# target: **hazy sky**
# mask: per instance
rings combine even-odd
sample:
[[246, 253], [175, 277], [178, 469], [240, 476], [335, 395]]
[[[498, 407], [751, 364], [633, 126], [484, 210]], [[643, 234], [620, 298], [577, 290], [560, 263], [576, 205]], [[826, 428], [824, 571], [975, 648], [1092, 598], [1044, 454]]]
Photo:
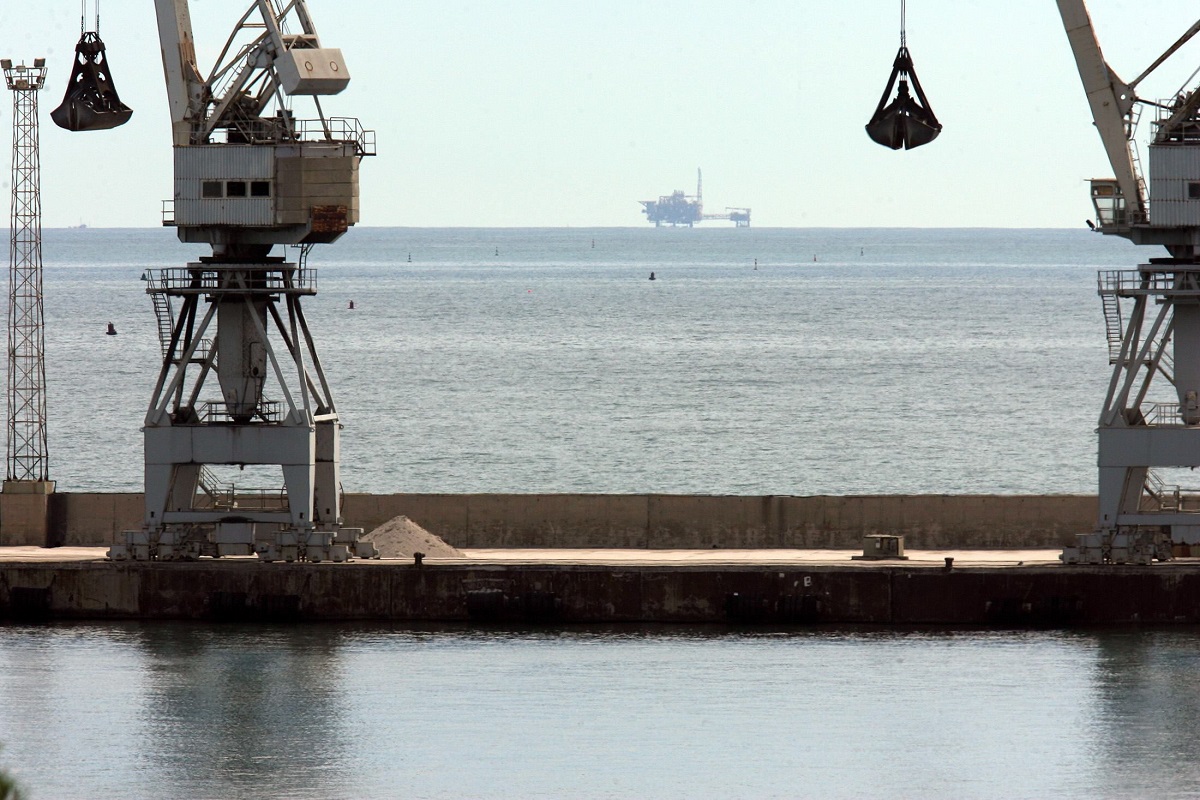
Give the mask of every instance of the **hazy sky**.
[[[894, 152], [870, 142], [862, 128], [878, 102], [898, 45], [899, 1], [635, 0], [308, 0], [324, 44], [342, 49], [353, 78], [349, 90], [325, 103], [326, 113], [358, 117], [377, 132], [379, 155], [362, 164], [362, 224], [382, 226], [635, 226], [645, 224], [638, 202], [679, 188], [694, 192], [696, 167], [704, 169], [706, 209], [749, 205], [758, 226], [1075, 227], [1092, 214], [1084, 178], [1112, 175], [1093, 127], [1054, 1], [908, 0], [908, 40], [918, 74], [944, 129], [938, 140], [913, 152]], [[69, 133], [53, 126], [48, 113], [61, 101], [79, 28], [79, 0], [0, 1], [0, 56], [20, 61], [45, 56], [52, 71], [41, 100], [44, 225], [155, 226], [172, 187], [169, 123], [152, 0], [103, 0], [101, 26], [118, 92], [135, 113], [129, 125], [107, 132]], [[1132, 79], [1197, 18], [1197, 4], [1183, 0], [1094, 0], [1088, 4], [1108, 61], [1125, 79]], [[192, 14], [203, 67], [207, 67], [248, 0], [192, 0]], [[1198, 42], [1140, 88], [1146, 97], [1172, 96], [1200, 62]], [[0, 142], [10, 147], [12, 99], [3, 91]]]

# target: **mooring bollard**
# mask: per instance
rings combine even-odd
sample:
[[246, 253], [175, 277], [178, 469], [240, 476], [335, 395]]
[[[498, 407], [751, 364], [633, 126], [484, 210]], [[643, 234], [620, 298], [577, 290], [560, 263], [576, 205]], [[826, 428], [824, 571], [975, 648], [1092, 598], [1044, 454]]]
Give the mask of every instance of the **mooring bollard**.
[[425, 554], [421, 552], [416, 552], [413, 555], [414, 565], [421, 568], [423, 560]]
[[945, 560], [945, 569], [948, 571], [953, 568], [954, 557], [945, 557], [944, 562]]

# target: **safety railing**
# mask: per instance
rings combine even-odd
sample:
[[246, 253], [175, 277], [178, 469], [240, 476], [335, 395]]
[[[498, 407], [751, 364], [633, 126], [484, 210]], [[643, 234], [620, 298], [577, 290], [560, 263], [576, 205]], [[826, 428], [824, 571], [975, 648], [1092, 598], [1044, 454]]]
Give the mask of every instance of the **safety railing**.
[[[234, 422], [234, 416], [229, 409], [229, 404], [223, 401], [208, 401], [201, 404], [198, 413], [199, 419], [205, 423]], [[283, 419], [280, 402], [264, 399], [259, 402], [254, 418], [269, 423], [278, 423]]]
[[1195, 270], [1164, 271], [1138, 270], [1102, 270], [1097, 273], [1098, 294], [1116, 294], [1126, 296], [1144, 294], [1149, 295], [1200, 296], [1200, 265], [1195, 265]]
[[243, 264], [215, 266], [207, 264], [200, 268], [166, 268], [154, 271], [147, 281], [146, 293], [169, 292], [173, 294], [216, 293], [227, 292], [243, 294], [315, 294], [317, 290], [317, 275], [315, 269], [288, 264]]
[[1182, 510], [1183, 500], [1182, 486], [1176, 485], [1167, 485], [1155, 471], [1151, 469], [1147, 471], [1144, 483], [1144, 498], [1140, 510], [1148, 512], [1177, 511]]
[[224, 483], [203, 489], [203, 496], [197, 494], [196, 509], [210, 508], [217, 511], [280, 511], [288, 508], [286, 488], [259, 488], [239, 487], [232, 483]]
[[375, 131], [364, 129], [358, 118], [331, 117], [323, 119], [306, 119], [294, 121], [295, 138], [305, 142], [324, 141], [352, 143], [360, 156], [374, 156], [376, 152], [376, 142]]
[[1179, 403], [1152, 403], [1143, 404], [1140, 408], [1145, 425], [1164, 427], [1195, 427], [1187, 423], [1183, 415], [1183, 406]]
[[288, 508], [286, 488], [259, 488], [239, 487], [230, 483], [228, 493], [216, 507], [222, 510], [267, 511], [278, 511]]

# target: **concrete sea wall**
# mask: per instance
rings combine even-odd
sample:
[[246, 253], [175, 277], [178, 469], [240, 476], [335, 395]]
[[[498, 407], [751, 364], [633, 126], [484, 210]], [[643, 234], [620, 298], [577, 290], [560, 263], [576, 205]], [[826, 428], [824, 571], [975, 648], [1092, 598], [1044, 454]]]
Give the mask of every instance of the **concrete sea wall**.
[[[1055, 548], [1072, 542], [1074, 535], [1092, 529], [1098, 512], [1095, 495], [929, 495], [767, 496], [529, 494], [525, 495], [471, 494], [348, 494], [344, 500], [347, 524], [369, 530], [402, 513], [455, 546], [466, 548], [634, 548], [667, 549], [747, 548], [858, 549], [864, 533], [903, 533], [910, 549]], [[143, 501], [140, 493], [62, 493], [49, 495], [48, 541], [29, 541], [19, 496], [0, 496], [0, 545], [108, 545], [124, 530], [141, 527]]]
[[1157, 567], [1053, 567], [966, 568], [737, 565], [709, 568], [615, 565], [417, 565], [400, 563], [272, 564], [222, 559], [183, 563], [0, 563], [0, 619], [203, 619], [237, 621], [346, 620], [499, 622], [508, 624], [625, 622], [811, 624], [1056, 626], [1082, 624], [1200, 623], [1200, 566], [1186, 564]]

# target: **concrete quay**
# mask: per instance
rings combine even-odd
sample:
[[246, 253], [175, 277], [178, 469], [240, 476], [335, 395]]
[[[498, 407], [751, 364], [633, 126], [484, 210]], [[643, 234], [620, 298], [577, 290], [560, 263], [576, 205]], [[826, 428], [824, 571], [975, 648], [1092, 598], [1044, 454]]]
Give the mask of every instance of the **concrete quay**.
[[850, 624], [1036, 627], [1099, 624], [1200, 624], [1200, 560], [1185, 559], [1151, 566], [1062, 566], [1055, 550], [908, 551], [909, 561], [851, 561], [856, 551], [740, 550], [469, 550], [463, 559], [385, 560], [339, 564], [267, 564], [248, 557], [178, 563], [105, 562], [102, 548], [0, 548], [0, 619], [186, 619], [240, 621], [293, 621], [350, 620], [524, 624], [618, 623], [622, 622], [793, 625]]
[[[985, 549], [1058, 548], [1074, 542], [1074, 535], [1093, 529], [1099, 511], [1096, 495], [901, 495], [799, 496], [532, 494], [347, 494], [344, 515], [348, 525], [370, 530], [401, 513], [458, 548], [783, 549], [858, 549], [867, 534], [903, 534], [908, 549]], [[34, 497], [0, 493], [0, 545], [101, 546], [115, 543], [123, 530], [141, 528], [144, 504], [141, 493], [56, 493]]]

